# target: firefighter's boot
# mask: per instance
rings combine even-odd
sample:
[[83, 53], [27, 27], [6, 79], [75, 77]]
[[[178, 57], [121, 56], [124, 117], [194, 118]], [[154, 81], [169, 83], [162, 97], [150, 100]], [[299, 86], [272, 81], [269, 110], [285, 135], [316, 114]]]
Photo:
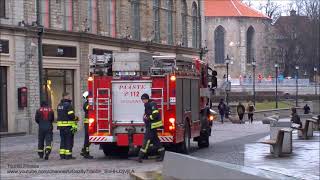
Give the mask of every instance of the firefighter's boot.
[[159, 157], [155, 160], [158, 162], [163, 161], [165, 153], [165, 152], [164, 148], [162, 148], [158, 150], [159, 153]]
[[84, 157], [86, 152], [85, 149], [86, 148], [82, 148], [80, 155]]
[[93, 155], [92, 157], [89, 153], [86, 153], [84, 156], [85, 159], [93, 159]]
[[71, 155], [67, 155], [66, 154], [65, 159], [68, 160], [77, 159]]
[[44, 153], [42, 152], [38, 152], [39, 158], [42, 159], [44, 155]]
[[50, 147], [46, 147], [45, 151], [45, 155], [44, 159], [47, 160], [49, 159], [49, 156], [51, 152], [51, 145]]
[[140, 164], [141, 163], [143, 162], [143, 159], [145, 155], [143, 152], [139, 151], [138, 157], [137, 160]]

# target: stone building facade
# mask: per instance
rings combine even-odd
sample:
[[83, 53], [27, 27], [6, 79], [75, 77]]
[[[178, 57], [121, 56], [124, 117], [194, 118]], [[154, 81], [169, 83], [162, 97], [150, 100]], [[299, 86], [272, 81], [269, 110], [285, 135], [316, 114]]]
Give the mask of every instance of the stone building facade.
[[[86, 90], [89, 67], [88, 55], [95, 53], [126, 51], [136, 51], [157, 53], [163, 55], [181, 55], [198, 58], [201, 45], [201, 10], [202, 6], [199, 0], [76, 0], [40, 0], [41, 25], [44, 25], [43, 44], [43, 83], [41, 87], [46, 92], [45, 96], [54, 110], [63, 92], [68, 92], [72, 94], [76, 114], [82, 118], [82, 92]], [[39, 105], [39, 83], [37, 33], [36, 14], [37, 7], [36, 0], [0, 0], [0, 57], [1, 128], [1, 132], [20, 132], [35, 133], [37, 127], [34, 121], [34, 114]], [[20, 107], [18, 100], [18, 88], [27, 87], [27, 107]]]
[[239, 1], [235, 0], [217, 1], [219, 0], [205, 0], [205, 32], [202, 37], [206, 40], [206, 45], [208, 49], [207, 59], [214, 67], [218, 72], [218, 79], [222, 79], [225, 74], [226, 76], [226, 67], [225, 60], [227, 56], [231, 59], [231, 63], [229, 65], [229, 78], [235, 79], [239, 79], [240, 76], [245, 77], [252, 76], [252, 64], [253, 58], [256, 62], [256, 74], [260, 74], [266, 77], [269, 73], [271, 68], [269, 61], [270, 61], [270, 55], [272, 50], [270, 45], [272, 37], [271, 34], [271, 21], [269, 18], [255, 10], [248, 7]]

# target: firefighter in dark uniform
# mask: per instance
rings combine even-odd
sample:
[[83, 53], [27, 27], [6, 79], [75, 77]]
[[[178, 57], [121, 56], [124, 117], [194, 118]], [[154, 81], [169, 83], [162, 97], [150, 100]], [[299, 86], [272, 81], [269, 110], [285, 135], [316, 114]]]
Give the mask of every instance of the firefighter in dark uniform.
[[[38, 154], [41, 159], [45, 154], [45, 160], [48, 160], [50, 153], [51, 153], [52, 145], [51, 145], [53, 137], [53, 126], [52, 124], [54, 120], [54, 112], [48, 105], [45, 101], [41, 103], [41, 107], [36, 111], [35, 120], [38, 125], [39, 125], [38, 138]], [[44, 142], [46, 142], [46, 146], [44, 149]]]
[[72, 102], [69, 93], [65, 93], [63, 94], [63, 98], [61, 101], [58, 105], [57, 109], [58, 113], [58, 119], [57, 126], [60, 131], [60, 136], [61, 140], [60, 145], [60, 149], [59, 153], [61, 159], [74, 159], [76, 158], [72, 157], [73, 137], [73, 132], [72, 132], [74, 128], [77, 124], [76, 119], [77, 121], [77, 117], [75, 115], [74, 110], [71, 103]]
[[150, 99], [148, 94], [144, 94], [141, 96], [141, 100], [143, 101], [145, 108], [144, 120], [145, 124], [145, 128], [146, 130], [144, 136], [144, 140], [143, 145], [140, 150], [139, 152], [138, 159], [139, 162], [142, 162], [143, 157], [150, 151], [150, 144], [153, 144], [153, 148], [158, 151], [159, 155], [159, 156], [156, 161], [163, 161], [164, 156], [165, 154], [165, 150], [160, 141], [157, 134], [157, 129], [162, 127], [163, 126], [161, 117], [158, 109], [157, 108], [157, 104], [151, 100]]
[[93, 156], [90, 155], [89, 150], [90, 143], [89, 142], [88, 125], [89, 125], [88, 118], [88, 112], [89, 108], [88, 97], [89, 94], [87, 90], [86, 92], [83, 93], [83, 96], [85, 100], [85, 103], [83, 105], [83, 109], [85, 113], [85, 117], [83, 121], [84, 125], [84, 145], [81, 151], [80, 155], [87, 159], [93, 159]]

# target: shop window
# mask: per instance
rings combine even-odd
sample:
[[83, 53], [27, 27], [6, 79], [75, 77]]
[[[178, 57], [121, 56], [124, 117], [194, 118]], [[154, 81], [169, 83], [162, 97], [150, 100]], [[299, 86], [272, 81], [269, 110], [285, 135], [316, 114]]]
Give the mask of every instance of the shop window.
[[77, 48], [73, 46], [66, 46], [54, 45], [44, 44], [43, 47], [43, 56], [59, 57], [63, 57], [76, 58], [77, 56]]
[[9, 40], [0, 40], [0, 53], [9, 54]]

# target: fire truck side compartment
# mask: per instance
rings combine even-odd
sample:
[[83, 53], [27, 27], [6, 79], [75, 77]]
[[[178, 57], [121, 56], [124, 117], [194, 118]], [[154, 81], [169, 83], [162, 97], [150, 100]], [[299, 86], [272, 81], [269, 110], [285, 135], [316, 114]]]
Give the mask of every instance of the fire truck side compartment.
[[182, 82], [183, 84], [183, 79], [177, 78], [176, 81], [176, 118], [177, 124], [182, 124], [183, 122], [183, 93]]
[[200, 109], [199, 106], [200, 106], [199, 101], [199, 80], [197, 79], [192, 79], [191, 82], [191, 109], [192, 121], [196, 121], [200, 119], [199, 116]]

